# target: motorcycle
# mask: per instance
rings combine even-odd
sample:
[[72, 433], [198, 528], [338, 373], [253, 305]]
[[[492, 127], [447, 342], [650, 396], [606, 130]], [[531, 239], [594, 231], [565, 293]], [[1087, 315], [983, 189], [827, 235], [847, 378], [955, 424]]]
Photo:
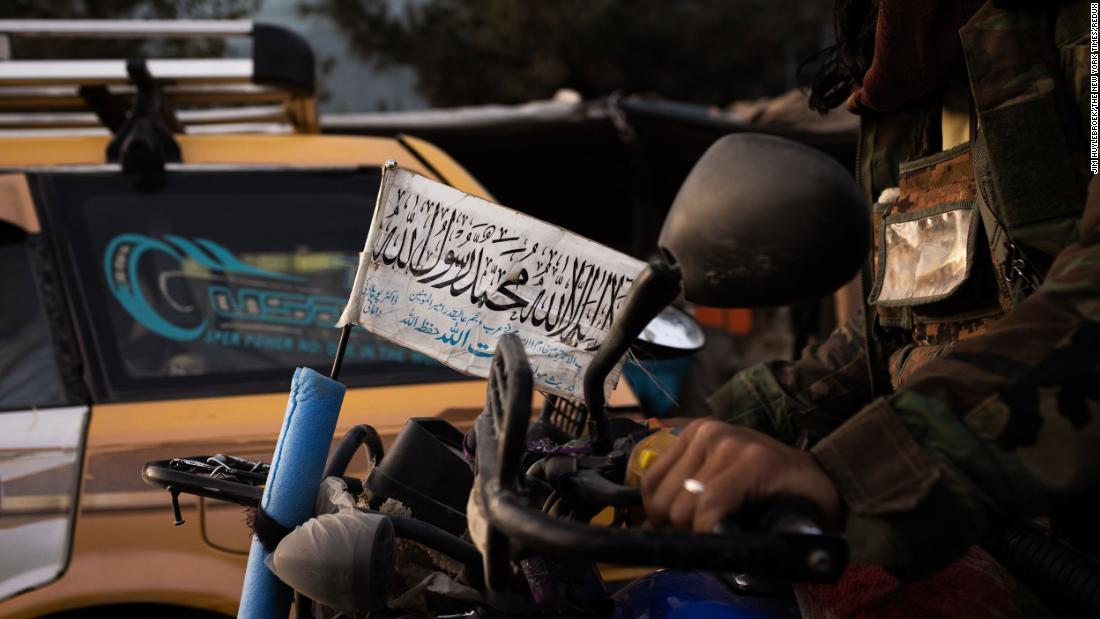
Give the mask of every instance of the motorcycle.
[[[863, 198], [847, 170], [825, 155], [781, 138], [741, 133], [718, 140], [689, 174], [667, 217], [659, 239], [660, 258], [651, 261], [635, 283], [585, 375], [583, 404], [548, 395], [541, 414], [532, 422], [533, 377], [522, 344], [514, 332], [500, 337], [491, 367], [485, 408], [467, 435], [440, 419], [411, 419], [385, 455], [377, 432], [365, 425], [351, 429], [328, 460], [314, 518], [292, 532], [273, 527], [258, 510], [256, 533], [272, 552], [266, 565], [297, 592], [299, 616], [409, 616], [409, 600], [393, 595], [393, 574], [408, 572], [407, 554], [423, 550], [431, 574], [421, 584], [416, 616], [447, 617], [790, 617], [799, 615], [790, 583], [835, 581], [847, 565], [847, 545], [842, 537], [825, 529], [813, 504], [791, 498], [749, 508], [708, 534], [645, 528], [638, 483], [646, 465], [676, 434], [608, 413], [603, 387], [609, 374], [632, 346], [686, 350], [699, 343], [698, 333], [669, 307], [681, 294], [689, 301], [718, 307], [779, 305], [827, 294], [851, 278], [860, 269], [870, 234]], [[253, 507], [259, 505], [270, 466], [221, 455], [162, 460], [145, 464], [143, 478], [177, 495], [183, 492]], [[597, 563], [662, 568], [615, 590], [604, 583]], [[351, 456], [364, 447], [374, 467], [365, 481], [343, 477]]]

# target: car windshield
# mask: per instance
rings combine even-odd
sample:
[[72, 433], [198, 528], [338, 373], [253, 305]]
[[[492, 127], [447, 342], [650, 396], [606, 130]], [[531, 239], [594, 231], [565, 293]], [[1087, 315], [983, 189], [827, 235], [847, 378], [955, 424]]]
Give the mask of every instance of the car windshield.
[[[347, 300], [356, 270], [357, 254], [366, 237], [379, 178], [377, 169], [340, 172], [171, 172], [156, 191], [139, 191], [131, 180], [115, 174], [53, 174], [40, 177], [51, 220], [61, 223], [53, 238], [68, 255], [82, 301], [78, 315], [95, 341], [106, 389], [113, 394], [140, 394], [165, 388], [186, 393], [281, 387], [297, 365], [327, 371], [336, 349], [339, 332], [334, 326]], [[431, 360], [356, 329], [347, 349], [343, 379], [353, 384], [384, 384], [457, 377]]]

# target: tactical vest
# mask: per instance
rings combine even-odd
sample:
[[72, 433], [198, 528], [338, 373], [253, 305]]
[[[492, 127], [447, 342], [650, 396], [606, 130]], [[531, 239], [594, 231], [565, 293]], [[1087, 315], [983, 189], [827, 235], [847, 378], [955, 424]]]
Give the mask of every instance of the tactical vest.
[[898, 388], [918, 367], [942, 354], [955, 341], [984, 332], [1038, 286], [1057, 252], [1075, 241], [1089, 176], [1084, 127], [1088, 127], [1089, 67], [1088, 3], [1082, 2], [1057, 10], [1027, 11], [998, 8], [992, 0], [982, 6], [960, 31], [969, 83], [955, 86], [969, 92], [971, 115], [970, 141], [945, 151], [941, 148], [942, 95], [915, 101], [894, 112], [863, 114], [857, 172], [872, 207], [874, 248], [865, 277], [871, 371], [877, 383]]

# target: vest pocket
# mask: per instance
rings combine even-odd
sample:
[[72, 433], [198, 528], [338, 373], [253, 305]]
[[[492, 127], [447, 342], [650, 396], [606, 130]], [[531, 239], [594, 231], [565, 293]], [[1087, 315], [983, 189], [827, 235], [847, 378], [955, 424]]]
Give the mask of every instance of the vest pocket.
[[997, 282], [976, 203], [977, 194], [969, 142], [945, 151], [900, 164], [899, 188], [893, 203], [875, 205], [875, 279], [868, 301], [874, 306], [883, 327], [896, 326], [912, 330], [912, 341], [919, 343], [936, 343], [958, 339], [950, 334], [959, 326], [957, 335], [976, 332], [990, 319], [1001, 314]]
[[973, 199], [944, 203], [928, 208], [886, 216], [882, 220], [876, 266], [876, 276], [869, 302], [881, 307], [907, 307], [937, 302], [952, 296], [967, 280], [973, 269], [979, 218], [975, 212]]

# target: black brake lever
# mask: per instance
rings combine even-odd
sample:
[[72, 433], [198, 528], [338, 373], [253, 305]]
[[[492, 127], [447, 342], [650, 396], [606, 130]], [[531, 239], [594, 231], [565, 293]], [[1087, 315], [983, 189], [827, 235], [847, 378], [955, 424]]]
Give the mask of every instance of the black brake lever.
[[780, 534], [822, 535], [825, 531], [823, 515], [817, 505], [803, 497], [783, 497], [775, 500], [751, 504], [736, 515], [722, 519], [715, 527], [714, 533], [722, 535], [736, 535], [746, 531], [755, 531]]
[[642, 502], [640, 489], [615, 483], [607, 479], [597, 470], [590, 469], [581, 471], [565, 479], [563, 483], [563, 491], [589, 505], [624, 507], [640, 506]]
[[811, 575], [824, 577], [829, 574], [837, 574], [848, 562], [847, 545], [834, 543], [839, 537], [826, 532], [823, 515], [817, 505], [803, 497], [784, 497], [773, 500], [749, 505], [737, 515], [723, 519], [714, 528], [714, 534], [732, 537], [743, 536], [747, 530], [777, 535], [785, 539], [788, 544], [797, 549], [795, 556], [801, 556], [802, 568]]

